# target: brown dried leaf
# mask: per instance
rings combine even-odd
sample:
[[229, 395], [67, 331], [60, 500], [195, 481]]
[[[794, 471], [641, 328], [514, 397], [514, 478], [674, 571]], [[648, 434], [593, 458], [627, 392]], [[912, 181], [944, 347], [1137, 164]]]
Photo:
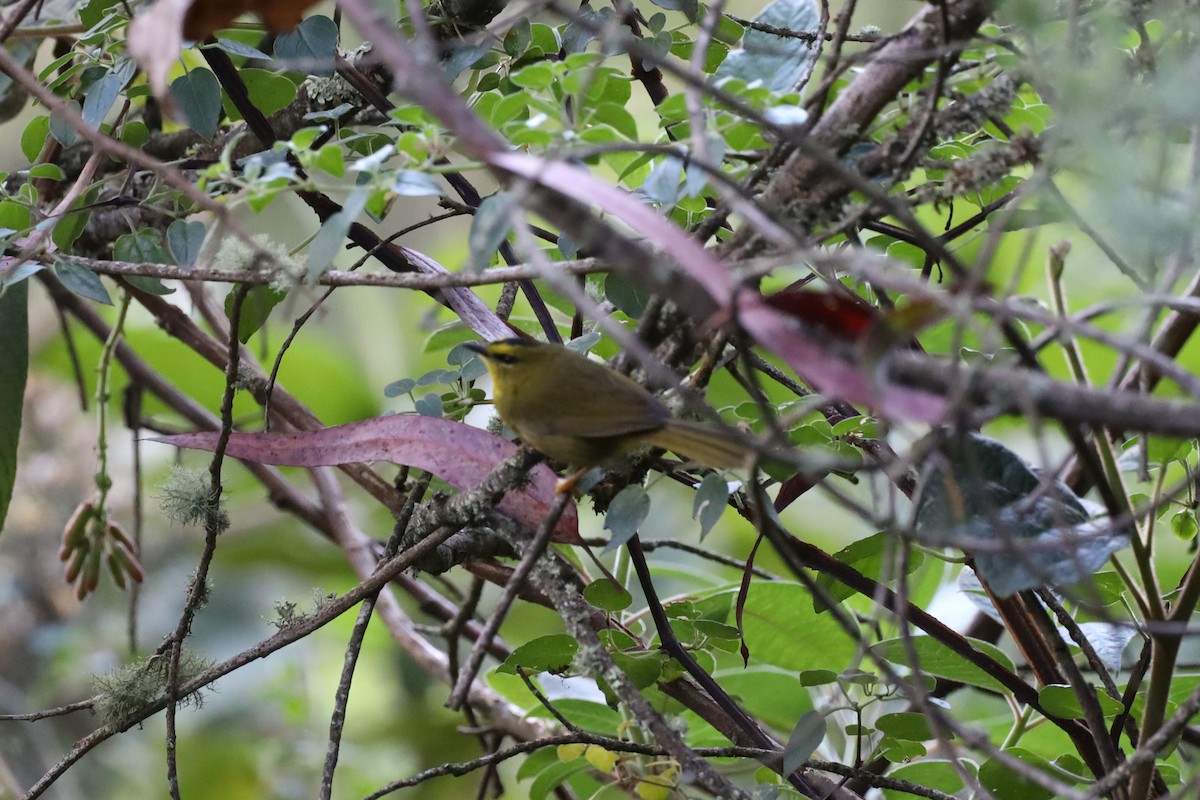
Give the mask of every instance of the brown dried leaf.
[[274, 33], [290, 31], [299, 25], [304, 11], [315, 4], [316, 0], [194, 0], [184, 19], [183, 34], [186, 38], [199, 41], [205, 39], [217, 30], [226, 27], [241, 14], [253, 12], [259, 16], [268, 30]]
[[127, 36], [129, 53], [145, 71], [152, 90], [159, 99], [168, 102], [169, 70], [180, 54], [184, 40], [202, 41], [218, 30], [227, 26], [244, 13], [256, 13], [269, 31], [277, 33], [291, 30], [301, 23], [303, 12], [315, 4], [315, 0], [158, 0], [149, 9], [139, 14], [130, 24]]

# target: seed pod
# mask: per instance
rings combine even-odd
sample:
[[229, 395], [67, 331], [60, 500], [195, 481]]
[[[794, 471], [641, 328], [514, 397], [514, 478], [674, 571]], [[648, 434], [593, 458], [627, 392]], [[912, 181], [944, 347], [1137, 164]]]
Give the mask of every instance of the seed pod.
[[85, 501], [78, 506], [66, 523], [58, 555], [61, 561], [66, 561], [76, 549], [85, 542], [88, 523], [95, 514], [95, 507], [91, 501]]
[[101, 548], [92, 548], [88, 553], [77, 587], [76, 594], [78, 599], [82, 600], [97, 588], [101, 566], [102, 552]]
[[144, 571], [135, 555], [122, 545], [115, 545], [110, 552], [110, 558], [114, 558], [121, 564], [123, 572], [137, 583], [141, 583], [144, 578]]
[[136, 545], [120, 525], [114, 522], [110, 521], [108, 527], [108, 537], [124, 546], [130, 553], [136, 553], [138, 549]]
[[108, 565], [110, 572], [117, 587], [123, 591], [127, 588], [126, 576], [121, 561], [116, 555], [116, 551], [110, 550], [106, 555], [105, 559]]
[[83, 564], [87, 557], [90, 548], [85, 545], [71, 551], [70, 556], [70, 561], [65, 570], [65, 578], [68, 583], [74, 583], [80, 574]]

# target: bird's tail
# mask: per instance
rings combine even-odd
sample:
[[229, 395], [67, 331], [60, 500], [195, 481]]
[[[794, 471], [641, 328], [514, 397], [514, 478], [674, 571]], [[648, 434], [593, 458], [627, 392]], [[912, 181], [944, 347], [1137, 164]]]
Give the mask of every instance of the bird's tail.
[[747, 464], [753, 451], [749, 444], [735, 431], [701, 423], [677, 419], [671, 419], [666, 426], [646, 438], [651, 444], [668, 450], [685, 459], [718, 469], [742, 466]]

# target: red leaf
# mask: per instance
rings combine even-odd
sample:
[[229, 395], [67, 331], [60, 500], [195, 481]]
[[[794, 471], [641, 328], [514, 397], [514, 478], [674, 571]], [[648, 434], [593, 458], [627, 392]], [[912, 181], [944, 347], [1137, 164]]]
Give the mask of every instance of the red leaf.
[[779, 489], [773, 504], [777, 513], [781, 512], [797, 499], [819, 483], [823, 479], [824, 475], [819, 476], [797, 473], [780, 484]]
[[808, 325], [819, 328], [832, 335], [844, 340], [859, 341], [877, 321], [880, 316], [878, 310], [863, 301], [842, 293], [801, 290], [785, 290], [763, 298], [768, 305]]
[[[517, 446], [484, 430], [454, 421], [420, 416], [394, 415], [311, 431], [283, 433], [232, 433], [225, 452], [232, 457], [266, 464], [304, 467], [331, 466], [357, 462], [388, 461], [426, 470], [461, 490], [474, 489], [498, 463], [514, 454]], [[531, 473], [531, 483], [523, 491], [509, 491], [497, 508], [524, 525], [535, 529], [548, 513], [555, 496], [556, 475], [546, 465], [538, 464]], [[218, 433], [201, 432], [149, 439], [178, 447], [211, 451], [216, 447]], [[569, 503], [556, 528], [554, 541], [580, 545], [576, 506]]]

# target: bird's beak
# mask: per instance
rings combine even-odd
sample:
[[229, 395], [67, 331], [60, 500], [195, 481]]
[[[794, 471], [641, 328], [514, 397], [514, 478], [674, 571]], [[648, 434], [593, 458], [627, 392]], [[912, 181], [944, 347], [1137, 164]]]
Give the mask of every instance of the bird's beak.
[[463, 344], [464, 348], [476, 353], [482, 357], [487, 358], [489, 354], [486, 344], [480, 342], [470, 341]]

